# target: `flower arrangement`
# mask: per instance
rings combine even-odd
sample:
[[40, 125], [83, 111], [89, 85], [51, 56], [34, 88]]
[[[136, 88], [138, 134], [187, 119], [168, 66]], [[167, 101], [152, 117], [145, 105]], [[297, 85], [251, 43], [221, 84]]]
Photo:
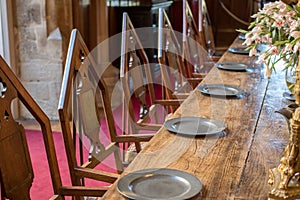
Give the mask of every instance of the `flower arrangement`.
[[285, 64], [284, 65], [284, 69], [288, 69], [289, 67], [293, 67], [297, 66], [300, 47], [300, 7], [296, 5], [288, 5], [281, 1], [274, 1], [276, 2], [271, 2], [264, 5], [263, 9], [261, 9], [251, 17], [255, 19], [248, 28], [248, 31], [244, 30], [237, 30], [240, 32], [244, 33], [246, 39], [243, 44], [246, 45], [249, 51], [250, 49], [249, 56], [257, 55], [257, 49], [259, 44], [265, 44], [267, 47], [266, 51], [262, 52], [259, 56], [258, 60], [264, 62], [268, 67], [268, 76], [272, 75], [271, 74], [272, 70], [275, 70], [275, 64], [283, 60]]

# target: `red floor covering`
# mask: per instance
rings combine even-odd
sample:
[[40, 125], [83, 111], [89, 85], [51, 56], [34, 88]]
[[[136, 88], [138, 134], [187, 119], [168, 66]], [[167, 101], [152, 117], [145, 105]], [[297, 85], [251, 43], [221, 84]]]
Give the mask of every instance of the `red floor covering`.
[[[49, 199], [53, 194], [53, 192], [49, 169], [44, 146], [42, 135], [40, 131], [32, 130], [26, 130], [26, 134], [32, 162], [33, 164], [34, 176], [34, 181], [32, 187], [30, 191], [32, 200], [40, 200]], [[61, 176], [63, 185], [70, 185], [70, 178], [67, 161], [64, 144], [63, 140], [62, 133], [57, 132], [53, 132], [53, 134], [56, 151]], [[112, 172], [116, 172], [115, 167], [114, 157], [112, 155], [102, 163], [98, 168], [102, 170]], [[121, 134], [121, 117], [122, 119], [121, 109], [122, 105], [114, 111], [114, 116], [115, 124], [118, 134]], [[107, 127], [106, 125], [101, 127], [100, 138], [105, 138], [101, 142], [105, 143], [109, 142], [110, 139], [108, 135]], [[85, 185], [97, 186], [103, 185], [107, 185], [107, 183], [103, 183], [96, 181], [91, 181], [87, 180]], [[135, 102], [134, 108], [137, 117], [140, 109], [139, 108]], [[84, 139], [83, 143], [87, 142], [89, 144], [88, 139]], [[100, 124], [106, 124], [103, 118], [103, 122]], [[85, 154], [87, 154], [88, 150], [85, 150]], [[163, 122], [163, 117], [160, 121]]]

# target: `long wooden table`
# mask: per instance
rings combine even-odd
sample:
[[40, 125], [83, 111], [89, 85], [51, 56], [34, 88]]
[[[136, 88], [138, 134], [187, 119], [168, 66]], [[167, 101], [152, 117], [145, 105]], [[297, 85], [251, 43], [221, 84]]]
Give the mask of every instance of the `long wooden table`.
[[[214, 67], [205, 79], [203, 83], [216, 83], [227, 84], [244, 88], [248, 94], [242, 98], [216, 98], [201, 94], [196, 88], [172, 117], [187, 116], [202, 116], [219, 120], [225, 123], [227, 127], [226, 134], [213, 136], [190, 138], [171, 133], [164, 128], [160, 129], [155, 136], [127, 168], [124, 174], [138, 170], [149, 168], [168, 168], [181, 170], [192, 174], [199, 178], [203, 184], [202, 193], [193, 199], [267, 199], [269, 190], [268, 179], [270, 169], [278, 166], [289, 136], [286, 121], [280, 114], [274, 113], [292, 102], [283, 99], [282, 94], [287, 90], [284, 79], [284, 74], [278, 72], [269, 79], [265, 77], [265, 70], [260, 64], [255, 64], [253, 59], [245, 55], [234, 54], [226, 52], [220, 61], [236, 61], [248, 63], [254, 70], [246, 72], [236, 72], [221, 70]], [[117, 191], [116, 182], [102, 199], [126, 199]], [[241, 41], [235, 40], [232, 46], [241, 46]]]

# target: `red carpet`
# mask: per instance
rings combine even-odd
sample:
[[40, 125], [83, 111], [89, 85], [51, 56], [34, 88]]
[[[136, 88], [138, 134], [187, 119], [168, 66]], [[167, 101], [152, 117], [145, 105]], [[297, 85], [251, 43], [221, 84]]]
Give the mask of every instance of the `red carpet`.
[[[32, 200], [45, 200], [50, 198], [53, 194], [52, 184], [51, 181], [48, 164], [42, 136], [41, 131], [31, 130], [26, 130], [26, 134], [31, 157], [33, 165], [34, 175], [34, 181], [31, 190], [31, 194]], [[71, 184], [67, 161], [63, 139], [62, 134], [63, 133], [53, 132], [53, 135], [58, 162], [63, 185], [69, 185]], [[99, 166], [96, 168], [106, 171], [112, 172], [116, 172], [115, 168], [115, 164], [114, 157], [110, 156]], [[118, 108], [114, 110], [114, 114], [115, 124], [118, 134], [121, 134], [122, 114], [121, 105]], [[110, 142], [110, 137], [109, 139], [106, 123], [103, 118], [101, 129], [100, 134], [101, 141], [104, 145]], [[102, 183], [98, 181], [87, 180], [86, 185], [96, 186], [105, 185], [109, 185], [106, 183]], [[139, 108], [137, 105], [136, 99], [134, 99], [134, 107], [137, 119], [138, 118]], [[84, 140], [83, 138], [83, 143], [89, 145], [89, 141], [86, 137]], [[157, 95], [160, 97], [161, 95], [160, 91], [156, 90]], [[87, 155], [88, 151], [86, 149], [85, 154]], [[161, 122], [163, 122], [163, 118]]]
[[[46, 154], [44, 146], [43, 139], [42, 135], [40, 131], [36, 131], [26, 130], [26, 134], [29, 148], [34, 172], [34, 181], [31, 190], [31, 194], [32, 200], [38, 200], [49, 199], [53, 195], [53, 191], [52, 186]], [[60, 171], [63, 183], [63, 184], [70, 185], [70, 179], [65, 150], [63, 144], [62, 134], [53, 132], [53, 136], [54, 138], [57, 155], [58, 162], [60, 166]]]
[[[42, 136], [41, 132], [39, 131], [26, 130], [26, 134], [34, 172], [34, 181], [30, 192], [31, 194], [32, 200], [40, 200], [49, 199], [53, 194], [52, 184], [51, 181], [48, 164]], [[57, 156], [58, 161], [63, 185], [70, 185], [71, 182], [68, 167], [66, 155], [62, 135], [61, 133], [53, 132], [53, 134]], [[106, 171], [115, 172], [113, 168], [114, 168], [114, 161], [113, 156], [108, 158], [108, 161], [105, 162], [100, 166], [98, 168]], [[101, 185], [109, 185], [106, 183], [102, 183], [97, 181], [87, 180], [86, 185], [100, 186]], [[111, 168], [107, 166], [107, 163], [112, 164]]]

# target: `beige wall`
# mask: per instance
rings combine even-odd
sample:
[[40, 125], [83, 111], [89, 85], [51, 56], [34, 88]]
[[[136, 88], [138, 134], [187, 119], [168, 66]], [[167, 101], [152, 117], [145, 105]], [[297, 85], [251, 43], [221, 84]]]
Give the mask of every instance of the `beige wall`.
[[[16, 0], [16, 8], [15, 10], [16, 14], [15, 29], [17, 35], [17, 39], [16, 43], [18, 59], [17, 66], [20, 74], [19, 75], [22, 82], [26, 88], [33, 97], [48, 116], [51, 119], [58, 119], [57, 108], [59, 96], [62, 77], [62, 41], [57, 36], [55, 40], [47, 38], [47, 30], [45, 12], [45, 0]], [[27, 111], [21, 107], [20, 110], [20, 117], [27, 118], [31, 118]]]

